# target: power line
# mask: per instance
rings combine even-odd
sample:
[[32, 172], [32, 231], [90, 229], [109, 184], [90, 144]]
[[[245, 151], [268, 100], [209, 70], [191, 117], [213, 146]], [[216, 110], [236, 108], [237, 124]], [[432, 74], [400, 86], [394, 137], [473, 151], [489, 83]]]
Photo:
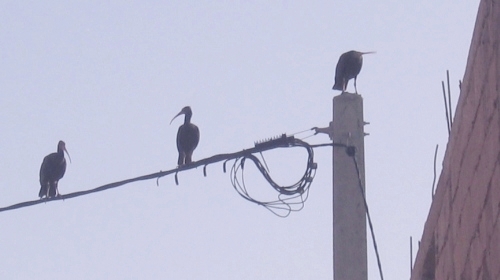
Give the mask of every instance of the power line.
[[[279, 137], [260, 142], [256, 142], [254, 147], [235, 153], [220, 154], [169, 170], [154, 173], [103, 185], [93, 189], [70, 193], [47, 199], [48, 198], [23, 202], [0, 208], [0, 212], [8, 211], [44, 203], [60, 200], [65, 200], [106, 190], [119, 187], [123, 185], [135, 182], [153, 179], [157, 179], [157, 183], [160, 178], [171, 174], [175, 174], [175, 181], [178, 185], [177, 173], [203, 166], [203, 170], [204, 176], [207, 176], [206, 169], [208, 165], [223, 161], [223, 171], [226, 172], [226, 165], [227, 161], [236, 160], [232, 170], [239, 171], [235, 166], [240, 163], [243, 171], [243, 162], [247, 159], [252, 160], [264, 177], [279, 194], [278, 201], [286, 202], [290, 198], [285, 196], [294, 196], [298, 194], [304, 194], [313, 180], [316, 167], [313, 163], [313, 154], [312, 149], [320, 145], [311, 145], [292, 136], [287, 136], [284, 134]], [[280, 186], [273, 181], [271, 177], [258, 158], [252, 154], [259, 153], [269, 150], [279, 148], [291, 148], [293, 147], [302, 147], [307, 149], [309, 154], [308, 159], [308, 166], [306, 172], [299, 182], [299, 185], [285, 186]], [[249, 199], [249, 196], [245, 197], [248, 200], [264, 206], [268, 209], [276, 207], [276, 201], [265, 202]], [[306, 196], [302, 203], [308, 198]], [[330, 146], [333, 144], [324, 144]]]
[[[231, 160], [235, 160], [231, 170], [231, 182], [236, 191], [244, 198], [249, 201], [257, 204], [263, 206], [274, 214], [280, 217], [287, 217], [291, 212], [303, 209], [305, 201], [307, 200], [309, 192], [309, 188], [315, 176], [317, 165], [314, 161], [314, 148], [327, 147], [329, 146], [345, 148], [348, 155], [353, 158], [354, 163], [358, 177], [359, 186], [364, 203], [372, 237], [381, 279], [383, 280], [382, 268], [374, 231], [364, 191], [359, 168], [355, 155], [355, 147], [337, 143], [316, 144], [312, 145], [299, 139], [284, 134], [279, 137], [260, 142], [256, 142], [254, 147], [249, 149], [234, 153], [220, 154], [169, 170], [154, 173], [103, 185], [93, 189], [65, 194], [55, 197], [23, 202], [6, 207], [0, 208], [0, 212], [8, 211], [53, 201], [69, 199], [106, 190], [119, 187], [123, 185], [135, 182], [153, 179], [157, 179], [157, 183], [160, 178], [175, 173], [175, 181], [178, 185], [177, 173], [203, 166], [203, 170], [204, 176], [207, 176], [206, 171], [206, 166], [223, 161], [223, 172], [226, 173], [226, 163]], [[306, 169], [303, 175], [296, 184], [288, 186], [282, 186], [276, 183], [271, 177], [267, 168], [254, 154], [278, 148], [292, 148], [295, 147], [301, 147], [307, 150], [308, 156]], [[268, 182], [278, 194], [278, 199], [269, 201], [262, 201], [252, 198], [245, 185], [243, 172], [246, 161], [252, 161], [257, 168]], [[242, 174], [238, 177], [239, 171]]]
[[358, 177], [359, 186], [360, 192], [362, 196], [365, 207], [367, 217], [371, 234], [374, 247], [375, 255], [376, 253], [377, 263], [381, 280], [385, 279], [384, 278], [383, 275], [382, 266], [378, 250], [378, 246], [377, 245], [373, 226], [365, 194], [361, 177], [360, 171], [356, 157], [355, 148], [353, 147], [348, 147], [347, 150], [348, 155], [353, 158], [354, 163]]
[[[258, 158], [252, 154], [241, 157], [236, 159], [231, 170], [231, 182], [234, 188], [244, 199], [257, 204], [263, 206], [274, 214], [280, 217], [287, 217], [293, 211], [299, 211], [304, 207], [304, 203], [307, 199], [310, 186], [316, 173], [317, 165], [313, 160], [314, 154], [313, 149], [309, 144], [295, 138], [294, 142], [297, 146], [305, 148], [308, 154], [308, 159], [305, 172], [298, 182], [289, 186], [282, 186], [278, 184], [272, 179], [266, 166], [262, 164]], [[252, 197], [246, 186], [243, 173], [246, 161], [252, 161], [257, 168], [268, 182], [274, 189], [278, 193], [278, 197], [274, 200], [258, 200]]]

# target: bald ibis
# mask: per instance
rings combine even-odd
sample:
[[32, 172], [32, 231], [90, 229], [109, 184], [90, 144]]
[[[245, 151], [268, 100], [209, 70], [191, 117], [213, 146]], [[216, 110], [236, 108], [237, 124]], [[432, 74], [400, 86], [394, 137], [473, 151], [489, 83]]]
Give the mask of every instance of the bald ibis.
[[356, 84], [357, 77], [360, 72], [362, 65], [363, 60], [362, 56], [365, 54], [375, 53], [373, 52], [360, 52], [352, 50], [341, 55], [337, 64], [336, 68], [335, 79], [335, 83], [332, 89], [335, 90], [340, 90], [345, 93], [347, 87], [348, 81], [354, 77], [354, 82], [355, 92], [358, 94]]
[[71, 159], [67, 151], [65, 146], [65, 142], [59, 140], [56, 153], [52, 153], [46, 156], [43, 161], [40, 170], [40, 183], [41, 187], [39, 193], [39, 197], [41, 198], [45, 196], [47, 198], [52, 198], [59, 195], [58, 188], [58, 181], [64, 176], [66, 169], [66, 161], [64, 155], [64, 151], [67, 154], [71, 163]]
[[170, 125], [174, 119], [180, 115], [185, 114], [184, 124], [179, 127], [177, 135], [177, 147], [179, 154], [178, 161], [178, 165], [181, 166], [192, 162], [192, 155], [199, 142], [200, 137], [200, 133], [198, 128], [195, 124], [191, 123], [192, 111], [190, 107], [186, 106], [171, 120]]

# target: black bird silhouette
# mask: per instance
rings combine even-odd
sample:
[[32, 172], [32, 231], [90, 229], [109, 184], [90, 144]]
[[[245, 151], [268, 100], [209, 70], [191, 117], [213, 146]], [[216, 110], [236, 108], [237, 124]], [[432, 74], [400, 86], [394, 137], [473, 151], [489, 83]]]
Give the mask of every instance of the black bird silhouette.
[[64, 152], [66, 152], [71, 162], [71, 159], [65, 147], [65, 142], [59, 141], [56, 153], [52, 153], [46, 156], [43, 161], [41, 166], [40, 173], [40, 183], [41, 187], [39, 193], [39, 197], [42, 198], [43, 197], [52, 198], [59, 195], [58, 186], [58, 181], [64, 176], [66, 169], [66, 161], [64, 157]]
[[354, 82], [355, 92], [358, 94], [356, 84], [357, 77], [360, 72], [362, 65], [363, 60], [362, 56], [365, 54], [375, 53], [373, 52], [360, 52], [352, 50], [341, 55], [337, 64], [336, 68], [335, 79], [335, 83], [332, 89], [335, 90], [340, 90], [343, 92], [345, 92], [350, 79], [354, 78]]
[[192, 155], [199, 142], [200, 137], [200, 133], [198, 128], [195, 124], [191, 123], [192, 111], [190, 107], [186, 106], [171, 120], [170, 125], [174, 119], [183, 113], [185, 116], [184, 123], [179, 127], [177, 137], [177, 147], [179, 154], [178, 161], [178, 165], [181, 166], [192, 162]]

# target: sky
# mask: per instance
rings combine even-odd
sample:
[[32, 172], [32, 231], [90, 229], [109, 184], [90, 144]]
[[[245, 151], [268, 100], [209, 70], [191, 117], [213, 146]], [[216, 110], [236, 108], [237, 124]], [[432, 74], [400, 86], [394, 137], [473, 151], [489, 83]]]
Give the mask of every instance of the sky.
[[[441, 86], [449, 69], [454, 107], [459, 96], [458, 81], [463, 78], [479, 2], [475, 1], [212, 1], [0, 1], [0, 126], [1, 207], [38, 198], [38, 175], [43, 156], [56, 151], [58, 140], [64, 140], [72, 161], [58, 187], [62, 194], [91, 189], [109, 183], [177, 167], [176, 132], [183, 119], [170, 120], [187, 104], [193, 109], [192, 121], [200, 128], [201, 140], [193, 156], [194, 161], [217, 154], [235, 152], [253, 147], [255, 141], [286, 133], [291, 134], [315, 127], [327, 127], [332, 117], [332, 98], [341, 92], [331, 90], [337, 57], [349, 50], [377, 52], [366, 56], [356, 85], [364, 101], [365, 132], [366, 193], [386, 280], [410, 278], [410, 235], [415, 241], [415, 254], [431, 202], [434, 148], [439, 143], [438, 175], [448, 138]], [[229, 173], [223, 173], [221, 162], [207, 167], [207, 178], [200, 168], [178, 173], [179, 186], [172, 176], [136, 183], [85, 196], [0, 213], [0, 279], [332, 279], [332, 148], [319, 148], [314, 153], [318, 169], [303, 210], [281, 219], [262, 207], [244, 200], [232, 187]], [[272, 176], [281, 184], [293, 183], [301, 177], [306, 159], [303, 152], [292, 149], [280, 149], [264, 154]], [[260, 193], [271, 188], [254, 169], [246, 172], [247, 186]], [[379, 279], [373, 247], [368, 241], [369, 279]], [[329, 143], [326, 134], [303, 139], [312, 144]], [[354, 92], [352, 81], [347, 91]], [[297, 138], [312, 135], [302, 132]]]

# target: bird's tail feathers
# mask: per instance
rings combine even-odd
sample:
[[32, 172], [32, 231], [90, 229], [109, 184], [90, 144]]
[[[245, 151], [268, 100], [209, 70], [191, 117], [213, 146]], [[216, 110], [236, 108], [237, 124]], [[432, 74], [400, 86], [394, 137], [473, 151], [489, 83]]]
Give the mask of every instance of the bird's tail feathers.
[[41, 198], [45, 196], [47, 196], [47, 186], [43, 186], [43, 184], [41, 184], [41, 187], [39, 193], [39, 198]]
[[58, 183], [57, 181], [55, 182], [50, 182], [49, 185], [48, 193], [48, 197], [52, 198], [56, 196], [57, 196], [58, 192]]
[[343, 90], [341, 83], [335, 83], [332, 88], [332, 90]]

